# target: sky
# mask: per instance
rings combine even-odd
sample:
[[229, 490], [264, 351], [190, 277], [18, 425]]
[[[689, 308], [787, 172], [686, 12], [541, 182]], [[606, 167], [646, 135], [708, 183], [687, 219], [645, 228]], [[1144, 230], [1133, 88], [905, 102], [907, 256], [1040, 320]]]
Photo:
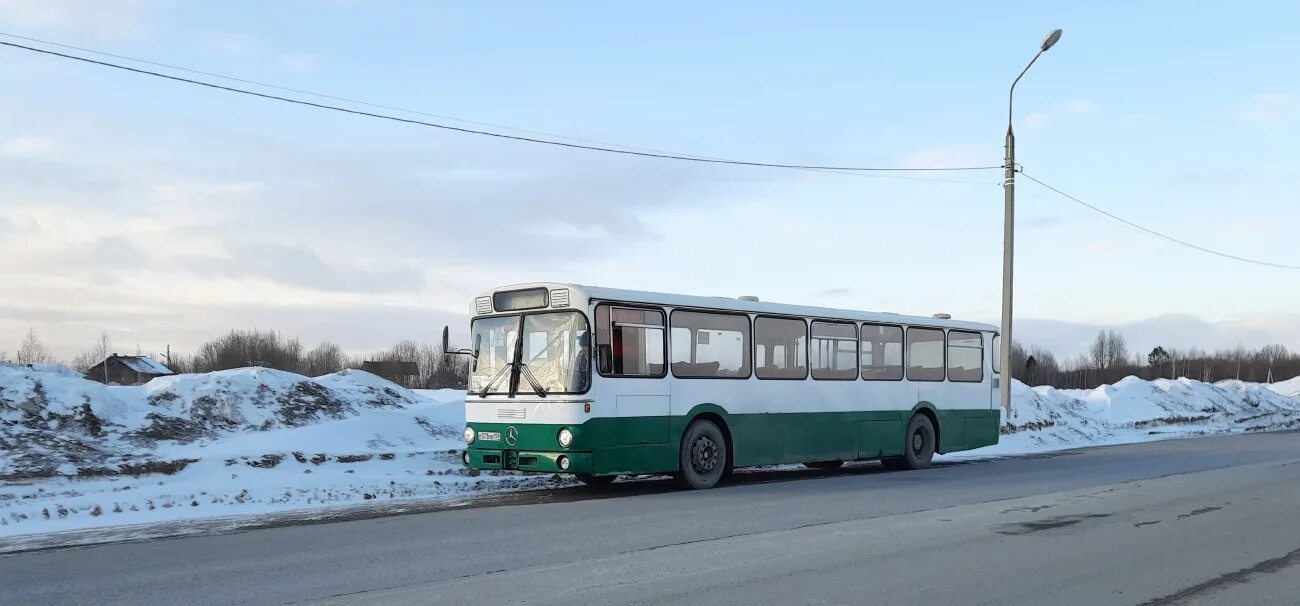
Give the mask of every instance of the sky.
[[[862, 175], [689, 163], [534, 145], [331, 112], [165, 81], [0, 46], [0, 350], [12, 353], [30, 328], [61, 357], [70, 358], [107, 331], [121, 351], [186, 351], [231, 328], [275, 329], [311, 344], [328, 339], [354, 352], [376, 351], [400, 339], [435, 341], [444, 323], [464, 336], [473, 294], [505, 283], [556, 281], [703, 295], [753, 295], [772, 301], [999, 321], [1002, 205], [999, 171]], [[1299, 266], [1296, 141], [1300, 133], [1300, 63], [1290, 60], [1300, 4], [1246, 1], [1227, 11], [1210, 3], [1145, 2], [1056, 3], [670, 2], [645, 3], [356, 1], [0, 0], [0, 31], [432, 114], [416, 115], [343, 103], [347, 107], [470, 127], [464, 120], [687, 154], [781, 163], [900, 167], [1001, 164], [1008, 86], [1052, 28], [1065, 34], [1020, 83], [1016, 95], [1017, 159], [1027, 173], [1131, 221], [1234, 255]], [[1300, 272], [1238, 263], [1170, 244], [1105, 219], [1022, 178], [1017, 189], [1016, 310], [1018, 338], [1072, 355], [1102, 326], [1132, 330], [1140, 348], [1169, 343], [1221, 347], [1278, 342], [1300, 350]]]

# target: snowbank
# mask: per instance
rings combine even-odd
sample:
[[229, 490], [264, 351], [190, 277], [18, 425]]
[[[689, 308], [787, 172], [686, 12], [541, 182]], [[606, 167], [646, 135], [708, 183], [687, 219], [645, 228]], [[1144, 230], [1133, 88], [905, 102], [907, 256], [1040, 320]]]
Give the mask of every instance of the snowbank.
[[995, 455], [1031, 453], [1080, 447], [1127, 443], [1194, 435], [1300, 428], [1300, 400], [1277, 391], [1280, 384], [1266, 385], [1230, 380], [1212, 384], [1188, 379], [1149, 381], [1130, 376], [1112, 385], [1104, 385], [1092, 390], [1061, 390], [1044, 386], [1030, 388], [1018, 382], [1014, 383], [1012, 414], [1002, 419], [1002, 435], [997, 445], [953, 455], [957, 459]]
[[1300, 399], [1300, 376], [1297, 377], [1284, 381], [1272, 384], [1268, 387], [1273, 391], [1282, 395]]
[[[459, 459], [465, 392], [453, 390], [408, 390], [367, 372], [351, 370], [315, 378], [261, 368], [161, 377], [138, 387], [109, 387], [66, 374], [0, 365], [0, 552], [4, 537], [91, 528], [271, 513], [407, 500], [442, 499], [480, 492], [562, 486], [572, 481], [558, 476], [525, 476], [508, 472], [479, 473], [463, 469]], [[1209, 384], [1184, 379], [1145, 381], [1131, 377], [1093, 390], [1061, 390], [1015, 384], [1013, 413], [1003, 419], [1000, 444], [944, 457], [948, 459], [999, 456], [1202, 434], [1280, 429], [1300, 426], [1299, 379], [1269, 386], [1231, 381]]]

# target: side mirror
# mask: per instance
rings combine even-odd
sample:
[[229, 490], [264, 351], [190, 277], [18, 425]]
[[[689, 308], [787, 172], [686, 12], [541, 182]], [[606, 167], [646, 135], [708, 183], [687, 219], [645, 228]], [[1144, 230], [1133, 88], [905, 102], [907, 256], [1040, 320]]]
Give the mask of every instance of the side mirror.
[[467, 355], [476, 359], [478, 350], [481, 343], [482, 335], [477, 333], [474, 337], [474, 350], [469, 350], [465, 349], [451, 350], [449, 340], [449, 327], [444, 326], [441, 337], [441, 349], [444, 356], [457, 355]]

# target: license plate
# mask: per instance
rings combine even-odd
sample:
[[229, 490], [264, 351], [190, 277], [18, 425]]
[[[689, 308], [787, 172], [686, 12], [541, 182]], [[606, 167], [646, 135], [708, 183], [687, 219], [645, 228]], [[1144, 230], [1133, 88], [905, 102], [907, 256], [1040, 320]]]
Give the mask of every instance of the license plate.
[[501, 441], [501, 432], [479, 432], [479, 439], [485, 441]]

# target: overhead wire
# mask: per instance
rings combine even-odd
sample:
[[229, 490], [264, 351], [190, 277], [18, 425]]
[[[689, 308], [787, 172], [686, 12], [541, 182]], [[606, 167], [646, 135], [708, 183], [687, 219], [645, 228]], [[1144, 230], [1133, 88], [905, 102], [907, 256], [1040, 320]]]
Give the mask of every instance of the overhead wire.
[[1300, 265], [1292, 265], [1249, 258], [1220, 251], [1171, 236], [1126, 219], [1087, 202], [1060, 189], [1048, 184], [1021, 170], [1020, 175], [1049, 190], [1106, 217], [1151, 236], [1205, 253], [1240, 262], [1269, 267], [1294, 270], [1300, 270]]
[[641, 151], [603, 146], [572, 143], [467, 128], [365, 111], [266, 93], [168, 74], [10, 42], [0, 41], [0, 45], [86, 63], [199, 86], [304, 106], [391, 121], [495, 138], [585, 150], [652, 158], [717, 164], [805, 170], [842, 171], [854, 173], [867, 172], [923, 172], [991, 170], [1001, 168], [997, 166], [919, 167], [867, 167], [774, 163]]

